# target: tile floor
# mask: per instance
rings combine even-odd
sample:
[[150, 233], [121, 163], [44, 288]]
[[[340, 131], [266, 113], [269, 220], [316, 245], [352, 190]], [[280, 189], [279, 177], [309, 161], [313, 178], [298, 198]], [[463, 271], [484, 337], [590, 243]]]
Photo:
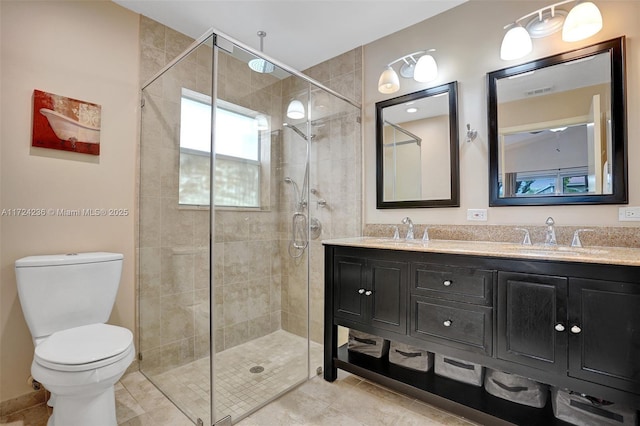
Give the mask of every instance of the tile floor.
[[[315, 377], [239, 422], [239, 426], [329, 425], [333, 426], [388, 425], [409, 426], [413, 425], [428, 426], [473, 426], [471, 422], [440, 410], [416, 400], [396, 393], [355, 376], [339, 370], [338, 380], [330, 384], [319, 377]], [[179, 410], [150, 382], [139, 371], [127, 375], [116, 386], [117, 415], [119, 426], [193, 426], [192, 422]], [[45, 406], [39, 406], [0, 420], [1, 426], [45, 426], [48, 415]], [[98, 424], [90, 426], [102, 426]]]
[[[282, 330], [215, 354], [215, 384], [216, 418], [219, 419], [230, 414], [234, 422], [250, 411], [254, 410], [307, 378], [309, 369], [307, 365], [307, 339]], [[193, 420], [199, 417], [207, 424], [209, 420], [210, 402], [210, 388], [209, 381], [210, 361], [207, 357], [152, 377], [152, 381]], [[311, 341], [310, 345], [311, 363], [311, 370], [315, 371], [316, 367], [322, 366], [323, 358], [322, 345]], [[262, 367], [262, 371], [255, 373], [250, 370], [255, 367]]]
[[[328, 425], [336, 426], [381, 425], [430, 425], [469, 426], [473, 423], [339, 370], [338, 380], [331, 384], [316, 376], [238, 422], [240, 426]], [[284, 331], [279, 331], [271, 335], [217, 354], [216, 391], [218, 418], [229, 413], [235, 421], [243, 414], [262, 405], [294, 384], [303, 381], [307, 373], [306, 340]], [[209, 360], [207, 358], [154, 377], [154, 382], [184, 410], [185, 415], [152, 383], [140, 372], [129, 373], [115, 385], [116, 405], [118, 424], [124, 426], [194, 426], [190, 418], [202, 417], [208, 425], [209, 401]], [[50, 412], [44, 404], [0, 419], [0, 426], [45, 426]], [[322, 346], [317, 344], [311, 344], [311, 370], [322, 364]], [[265, 367], [261, 374], [249, 373], [249, 367], [257, 365]], [[86, 426], [104, 426], [98, 423]]]

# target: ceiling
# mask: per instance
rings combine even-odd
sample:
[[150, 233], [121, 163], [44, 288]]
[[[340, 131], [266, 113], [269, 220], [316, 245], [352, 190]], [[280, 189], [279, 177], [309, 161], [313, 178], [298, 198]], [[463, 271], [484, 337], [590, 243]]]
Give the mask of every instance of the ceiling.
[[303, 70], [326, 60], [422, 21], [463, 3], [468, 0], [345, 0], [341, 1], [321, 0], [289, 0], [283, 1], [257, 0], [111, 0], [121, 6], [148, 17], [195, 39], [213, 28], [259, 50], [259, 38], [256, 33], [261, 29], [267, 33], [263, 43], [265, 54], [298, 70]]

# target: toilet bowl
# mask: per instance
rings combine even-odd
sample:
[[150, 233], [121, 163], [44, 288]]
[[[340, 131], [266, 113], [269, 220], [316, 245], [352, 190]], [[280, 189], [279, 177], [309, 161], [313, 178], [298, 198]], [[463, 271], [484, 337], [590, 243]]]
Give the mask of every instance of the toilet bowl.
[[48, 422], [48, 426], [117, 426], [114, 385], [122, 376], [135, 357], [135, 350], [131, 331], [122, 327], [107, 324], [115, 299], [121, 275], [123, 255], [116, 253], [96, 252], [90, 253], [32, 256], [17, 260], [15, 266], [18, 293], [26, 322], [31, 333], [35, 348], [31, 371], [33, 377], [52, 393], [49, 403], [53, 408], [53, 413]]
[[115, 413], [114, 385], [122, 376], [133, 360], [135, 355], [132, 333], [128, 329], [106, 324], [93, 324], [56, 332], [36, 346], [31, 370], [33, 377], [54, 395], [53, 413], [48, 422], [48, 426], [111, 426], [117, 424]]

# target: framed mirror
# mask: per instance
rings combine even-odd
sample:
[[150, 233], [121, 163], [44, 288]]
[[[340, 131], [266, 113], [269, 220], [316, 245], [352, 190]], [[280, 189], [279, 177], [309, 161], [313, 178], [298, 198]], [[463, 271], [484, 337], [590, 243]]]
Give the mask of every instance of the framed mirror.
[[628, 202], [627, 175], [624, 36], [606, 42], [488, 73], [489, 165], [489, 206], [589, 204], [623, 204]]
[[458, 147], [457, 82], [449, 83], [376, 103], [376, 161], [377, 208], [459, 207], [459, 170]]

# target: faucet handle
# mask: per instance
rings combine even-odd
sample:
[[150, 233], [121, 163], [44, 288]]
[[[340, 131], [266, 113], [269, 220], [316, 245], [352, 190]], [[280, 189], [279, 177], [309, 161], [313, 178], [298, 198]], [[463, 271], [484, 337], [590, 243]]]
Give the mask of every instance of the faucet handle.
[[552, 217], [548, 217], [545, 222], [545, 224], [549, 226], [553, 226], [555, 223], [554, 219]]
[[522, 242], [522, 245], [532, 245], [532, 243], [530, 237], [529, 230], [525, 228], [515, 228], [515, 230], [522, 231], [524, 232], [524, 238]]
[[424, 232], [422, 237], [422, 241], [424, 242], [428, 242], [430, 239], [428, 231], [429, 228], [427, 227], [425, 227]]
[[592, 232], [595, 230], [591, 229], [579, 229], [574, 232], [573, 239], [571, 245], [571, 247], [582, 247], [582, 245], [581, 241], [579, 237], [580, 232]]
[[398, 226], [396, 225], [393, 226], [394, 231], [393, 236], [393, 240], [398, 240], [400, 239], [399, 230]]

